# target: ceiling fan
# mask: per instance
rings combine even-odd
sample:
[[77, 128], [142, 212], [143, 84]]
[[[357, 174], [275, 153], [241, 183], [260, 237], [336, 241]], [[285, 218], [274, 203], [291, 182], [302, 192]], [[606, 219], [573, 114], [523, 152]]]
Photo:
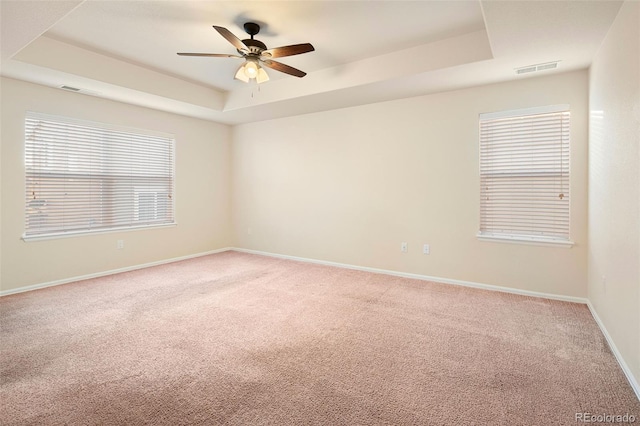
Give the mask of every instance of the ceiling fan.
[[245, 31], [250, 35], [250, 39], [241, 40], [227, 29], [223, 27], [213, 26], [218, 32], [221, 35], [235, 47], [241, 56], [230, 54], [200, 53], [176, 53], [181, 56], [214, 57], [225, 57], [245, 59], [245, 62], [240, 66], [234, 78], [248, 83], [251, 79], [255, 79], [258, 84], [269, 80], [268, 75], [261, 65], [288, 74], [298, 77], [303, 77], [307, 74], [300, 70], [280, 62], [272, 60], [272, 58], [285, 57], [310, 52], [315, 50], [313, 46], [309, 43], [298, 44], [268, 49], [264, 43], [258, 40], [254, 39], [254, 35], [258, 34], [260, 30], [260, 26], [256, 23], [252, 22], [248, 22], [244, 24]]

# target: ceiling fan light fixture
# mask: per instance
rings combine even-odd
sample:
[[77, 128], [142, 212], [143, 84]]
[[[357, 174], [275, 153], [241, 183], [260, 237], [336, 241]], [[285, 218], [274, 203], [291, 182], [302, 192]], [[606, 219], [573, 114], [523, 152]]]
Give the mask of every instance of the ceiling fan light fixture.
[[240, 66], [237, 71], [234, 78], [243, 82], [248, 83], [250, 79], [245, 75], [244, 68], [244, 64]]
[[268, 81], [269, 77], [265, 70], [258, 64], [256, 60], [247, 59], [246, 62], [239, 67], [235, 75], [235, 79], [248, 83], [251, 79], [255, 79], [258, 84]]
[[269, 80], [269, 77], [265, 70], [261, 67], [258, 67], [258, 73], [256, 79], [256, 80], [258, 84], [265, 82]]
[[251, 60], [247, 60], [243, 67], [243, 69], [244, 73], [247, 78], [252, 79], [256, 78], [258, 74], [258, 68], [259, 68], [256, 62]]

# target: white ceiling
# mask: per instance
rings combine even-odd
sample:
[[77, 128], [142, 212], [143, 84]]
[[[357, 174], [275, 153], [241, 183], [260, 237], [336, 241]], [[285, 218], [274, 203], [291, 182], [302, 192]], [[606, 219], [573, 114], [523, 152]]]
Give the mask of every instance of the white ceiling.
[[[559, 60], [559, 68], [535, 74], [559, 72], [588, 67], [621, 6], [620, 1], [278, 1], [0, 1], [1, 22], [2, 75], [56, 87], [66, 85], [82, 88], [84, 93], [186, 115], [232, 124], [381, 101], [531, 76], [516, 76], [514, 67]], [[302, 80], [268, 69], [271, 80], [258, 87], [232, 79], [240, 61], [232, 58], [197, 58], [176, 56], [176, 52], [236, 53], [234, 48], [211, 27], [224, 26], [240, 38], [247, 38], [241, 25], [249, 20], [262, 24], [262, 30], [256, 37], [270, 47], [311, 42], [317, 51], [279, 60], [309, 73]]]

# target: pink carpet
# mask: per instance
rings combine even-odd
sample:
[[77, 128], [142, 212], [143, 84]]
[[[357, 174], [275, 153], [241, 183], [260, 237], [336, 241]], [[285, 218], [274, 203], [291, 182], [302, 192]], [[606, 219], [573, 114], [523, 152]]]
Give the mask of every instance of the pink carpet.
[[96, 424], [351, 425], [575, 425], [575, 413], [634, 415], [640, 423], [640, 405], [586, 306], [303, 263], [234, 252], [225, 253], [0, 298], [1, 362], [0, 423], [4, 425]]

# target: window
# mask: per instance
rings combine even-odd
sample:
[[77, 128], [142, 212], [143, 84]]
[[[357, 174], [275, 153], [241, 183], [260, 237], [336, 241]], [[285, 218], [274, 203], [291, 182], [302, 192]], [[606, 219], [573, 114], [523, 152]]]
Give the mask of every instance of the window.
[[66, 118], [27, 113], [25, 124], [26, 212], [24, 239], [80, 234], [110, 230], [174, 224], [174, 140], [171, 136], [114, 128], [107, 125], [82, 122]]
[[481, 197], [480, 208], [480, 238], [557, 243], [570, 245], [570, 138], [570, 114], [568, 105], [547, 107], [480, 115], [480, 170]]

